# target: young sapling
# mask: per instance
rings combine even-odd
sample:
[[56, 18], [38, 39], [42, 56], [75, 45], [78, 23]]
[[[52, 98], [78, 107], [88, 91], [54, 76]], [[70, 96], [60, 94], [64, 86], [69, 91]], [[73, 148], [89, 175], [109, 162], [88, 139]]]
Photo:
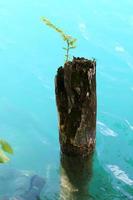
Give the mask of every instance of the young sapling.
[[60, 34], [60, 35], [66, 43], [66, 46], [62, 48], [66, 51], [65, 57], [65, 59], [66, 57], [65, 62], [68, 62], [69, 58], [70, 60], [70, 56], [69, 54], [70, 50], [76, 48], [76, 43], [77, 39], [72, 37], [72, 36], [69, 35], [65, 33], [59, 28], [52, 23], [51, 22], [51, 21], [44, 17], [42, 17], [42, 21], [48, 26]]

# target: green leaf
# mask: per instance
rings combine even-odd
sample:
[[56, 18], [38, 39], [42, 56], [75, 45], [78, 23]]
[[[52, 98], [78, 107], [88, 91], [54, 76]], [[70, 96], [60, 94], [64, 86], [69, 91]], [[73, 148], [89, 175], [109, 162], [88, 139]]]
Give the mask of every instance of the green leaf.
[[77, 39], [75, 37], [73, 40], [73, 43], [77, 42]]
[[69, 43], [72, 47], [73, 46], [77, 40], [78, 39], [73, 39], [73, 37]]
[[13, 150], [11, 146], [5, 141], [4, 140], [0, 140], [0, 143], [2, 150], [10, 154], [13, 154]]
[[57, 32], [60, 33], [63, 38], [65, 37], [65, 33], [60, 29], [53, 24], [52, 25], [51, 21], [46, 18], [42, 17], [42, 21], [48, 26], [53, 29]]
[[65, 47], [62, 48], [66, 51], [68, 49]]
[[71, 46], [70, 49], [72, 49], [76, 48], [76, 46]]
[[0, 163], [5, 163], [9, 161], [10, 159], [6, 156], [2, 150], [0, 150]]
[[62, 36], [64, 40], [65, 41], [69, 41], [71, 37], [70, 35], [62, 34]]

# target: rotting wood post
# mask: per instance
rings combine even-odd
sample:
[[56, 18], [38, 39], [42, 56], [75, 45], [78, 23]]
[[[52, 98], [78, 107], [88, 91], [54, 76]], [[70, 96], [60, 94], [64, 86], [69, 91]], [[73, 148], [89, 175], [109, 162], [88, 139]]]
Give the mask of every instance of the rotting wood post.
[[90, 60], [83, 58], [75, 58], [74, 56], [73, 61], [69, 61], [65, 63], [63, 67], [58, 68], [57, 74], [55, 78], [55, 85], [56, 101], [59, 117], [59, 135], [61, 150], [64, 153], [70, 155], [79, 155], [84, 156], [88, 155], [93, 151], [95, 146], [96, 126], [96, 60]]

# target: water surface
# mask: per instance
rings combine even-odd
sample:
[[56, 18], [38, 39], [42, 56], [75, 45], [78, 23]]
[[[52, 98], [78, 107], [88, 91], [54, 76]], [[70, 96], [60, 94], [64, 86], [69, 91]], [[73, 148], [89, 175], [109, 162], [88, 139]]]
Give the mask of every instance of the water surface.
[[[133, 33], [133, 0], [127, 0], [116, 1], [110, 0], [93, 1], [85, 0], [72, 1], [48, 0], [28, 1], [24, 0], [1, 0], [0, 3], [0, 106], [0, 137], [7, 139], [13, 145], [15, 153], [10, 162], [7, 166], [14, 169], [31, 171], [41, 175], [46, 179], [46, 185], [41, 199], [56, 200], [54, 199], [69, 200], [107, 200], [122, 200], [133, 199], [133, 92], [133, 61], [132, 52], [133, 47], [132, 43]], [[62, 49], [63, 43], [60, 37], [53, 31], [44, 26], [40, 19], [41, 16], [46, 16], [65, 31], [78, 39], [78, 46], [72, 53], [72, 55], [90, 58], [95, 57], [97, 61], [97, 85], [98, 105], [97, 128], [97, 143], [95, 153], [91, 161], [85, 161], [85, 167], [81, 166], [82, 170], [72, 168], [73, 173], [71, 173], [71, 161], [66, 159], [64, 164], [60, 155], [58, 139], [58, 124], [54, 92], [54, 77], [58, 67], [64, 63], [64, 53]], [[76, 174], [80, 174], [76, 178]], [[79, 178], [82, 184], [80, 185]]]

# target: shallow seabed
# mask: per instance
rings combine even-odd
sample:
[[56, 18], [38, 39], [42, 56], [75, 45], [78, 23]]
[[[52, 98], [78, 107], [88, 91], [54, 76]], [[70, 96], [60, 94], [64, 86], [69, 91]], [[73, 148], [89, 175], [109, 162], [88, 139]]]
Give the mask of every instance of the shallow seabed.
[[[42, 194], [42, 199], [51, 200], [59, 199], [64, 200], [129, 200], [133, 199], [133, 56], [132, 58], [133, 46], [132, 42], [133, 34], [133, 0], [127, 0], [116, 1], [110, 0], [95, 0], [91, 1], [87, 0], [70, 1], [66, 0], [40, 0], [36, 1], [16, 0], [0, 0], [0, 22], [1, 26], [0, 31], [0, 136], [10, 142], [13, 147], [15, 152], [11, 160], [6, 167], [19, 170], [24, 170], [36, 173], [44, 177], [46, 181], [46, 185]], [[54, 92], [54, 78], [57, 68], [64, 63], [64, 53], [62, 49], [63, 43], [60, 37], [55, 32], [43, 25], [40, 18], [42, 16], [46, 16], [65, 31], [78, 39], [77, 49], [72, 52], [72, 55], [90, 58], [95, 57], [97, 61], [97, 85], [98, 105], [97, 128], [97, 143], [95, 153], [92, 160], [85, 161], [84, 169], [81, 163], [75, 169], [69, 159], [62, 159], [60, 155], [58, 139], [58, 124]], [[9, 192], [7, 187], [3, 185], [7, 193]], [[0, 196], [4, 192], [0, 189]]]

